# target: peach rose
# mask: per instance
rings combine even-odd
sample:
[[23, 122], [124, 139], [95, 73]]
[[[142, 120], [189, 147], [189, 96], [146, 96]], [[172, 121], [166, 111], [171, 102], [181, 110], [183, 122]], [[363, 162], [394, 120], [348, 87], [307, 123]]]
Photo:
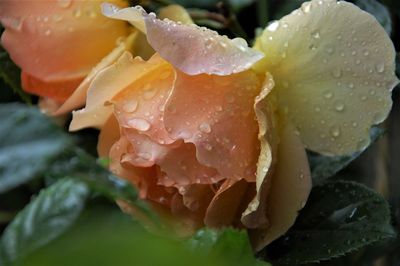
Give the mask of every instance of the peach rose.
[[[227, 38], [207, 29], [183, 23], [157, 19], [154, 14], [146, 14], [140, 7], [119, 9], [111, 5], [103, 5], [103, 12], [109, 17], [127, 20], [147, 35], [147, 40], [157, 53], [146, 61], [125, 51], [116, 62], [96, 75], [89, 88], [85, 108], [74, 113], [70, 129], [75, 130], [86, 127], [97, 127], [101, 129], [98, 146], [99, 155], [111, 157], [110, 169], [117, 175], [132, 182], [138, 188], [141, 197], [151, 203], [156, 210], [172, 219], [176, 228], [189, 231], [205, 225], [213, 227], [233, 226], [247, 229], [257, 251], [286, 232], [294, 222], [298, 212], [305, 204], [311, 188], [311, 179], [304, 145], [314, 151], [335, 155], [347, 154], [367, 147], [369, 128], [387, 115], [391, 104], [391, 90], [398, 81], [394, 74], [394, 50], [389, 38], [373, 17], [349, 3], [326, 0], [307, 2], [300, 9], [270, 25], [258, 39], [254, 50], [248, 47], [244, 40]], [[346, 26], [334, 18], [346, 14]]]
[[[49, 0], [45, 1], [27, 1], [23, 2], [16, 0], [1, 0], [0, 5], [0, 20], [5, 29], [1, 39], [3, 47], [9, 52], [12, 59], [22, 70], [22, 86], [25, 91], [44, 97], [48, 97], [60, 103], [64, 102], [74, 91], [97, 63], [114, 49], [119, 38], [127, 36], [129, 32], [127, 23], [106, 18], [101, 13], [100, 1]], [[120, 0], [114, 0], [113, 3], [123, 7], [127, 6], [127, 2]]]

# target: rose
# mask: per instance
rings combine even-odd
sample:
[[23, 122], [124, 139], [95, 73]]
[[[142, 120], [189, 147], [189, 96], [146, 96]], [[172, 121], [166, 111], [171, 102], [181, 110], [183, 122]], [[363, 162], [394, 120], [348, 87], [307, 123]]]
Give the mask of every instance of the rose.
[[[207, 29], [160, 20], [138, 8], [120, 10], [106, 4], [103, 12], [110, 17], [126, 19], [147, 34], [148, 41], [157, 52], [148, 62], [124, 52], [116, 63], [96, 75], [89, 89], [85, 108], [74, 113], [71, 130], [92, 126], [101, 128], [98, 147], [99, 155], [111, 157], [110, 169], [117, 175], [130, 181], [139, 189], [141, 197], [147, 200], [159, 211], [180, 222], [178, 227], [190, 230], [205, 225], [216, 227], [231, 225], [247, 229], [257, 251], [287, 231], [294, 222], [298, 212], [305, 204], [312, 185], [304, 145], [312, 150], [329, 155], [341, 155], [364, 149], [369, 143], [368, 131], [371, 126], [382, 121], [391, 108], [391, 89], [399, 82], [394, 74], [394, 49], [386, 33], [373, 17], [349, 3], [327, 0], [307, 2], [298, 10], [269, 26], [258, 39], [255, 46], [262, 54], [250, 48], [240, 39], [230, 40]], [[346, 14], [346, 25], [336, 18]]]
[[[12, 59], [22, 70], [22, 86], [25, 91], [44, 97], [48, 97], [60, 103], [66, 100], [99, 61], [115, 48], [116, 40], [128, 35], [128, 27], [125, 23], [108, 19], [101, 14], [100, 1], [74, 1], [70, 0], [58, 1], [27, 1], [23, 3], [15, 0], [5, 0], [0, 2], [0, 20], [5, 28], [2, 38], [2, 44], [9, 53]], [[112, 2], [123, 7], [127, 5], [124, 1], [116, 0]]]

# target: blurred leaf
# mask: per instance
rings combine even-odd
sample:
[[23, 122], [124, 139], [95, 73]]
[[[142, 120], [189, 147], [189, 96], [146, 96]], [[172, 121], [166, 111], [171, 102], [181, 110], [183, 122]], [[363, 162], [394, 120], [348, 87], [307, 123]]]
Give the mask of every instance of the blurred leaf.
[[88, 195], [88, 190], [85, 184], [75, 180], [69, 179], [63, 179], [47, 188], [42, 190], [38, 196], [21, 211], [5, 230], [2, 236], [0, 244], [0, 260], [4, 263], [11, 263], [53, 240], [67, 229], [78, 217], [84, 205], [85, 200]]
[[295, 264], [311, 263], [338, 257], [380, 240], [394, 237], [395, 233], [390, 223], [391, 219], [388, 204], [383, 197], [363, 185], [353, 182], [337, 181], [328, 183], [313, 188], [306, 206], [300, 213], [294, 226], [282, 237], [274, 242], [259, 254], [264, 257], [271, 259], [272, 263]]
[[266, 262], [255, 260], [246, 231], [240, 231], [230, 228], [219, 230], [206, 228], [198, 231], [189, 241], [189, 246], [196, 252], [204, 253], [211, 257], [224, 257], [227, 263], [231, 265], [256, 265], [260, 266], [265, 265], [271, 265]]
[[0, 104], [0, 193], [4, 192], [32, 179], [43, 172], [47, 167], [50, 160], [61, 153], [69, 144], [61, 130], [46, 117], [40, 113], [37, 108], [29, 107], [23, 104], [12, 103], [10, 104]]
[[[90, 265], [103, 266], [117, 265], [122, 266], [134, 265], [147, 266], [162, 266], [166, 265], [183, 266], [228, 266], [232, 265], [255, 266], [268, 265], [253, 259], [245, 260], [242, 256], [251, 256], [251, 250], [245, 233], [229, 229], [225, 232], [213, 232], [214, 241], [207, 241], [207, 246], [216, 252], [211, 254], [210, 249], [195, 248], [182, 241], [156, 236], [149, 233], [137, 224], [129, 222], [119, 210], [112, 210], [103, 206], [94, 212], [90, 210], [83, 213], [76, 226], [67, 234], [28, 257], [19, 265], [34, 266], [86, 266]], [[204, 236], [197, 236], [197, 241], [203, 241]]]
[[285, 16], [289, 14], [296, 9], [300, 8], [301, 4], [307, 1], [308, 0], [285, 0], [283, 1], [275, 1], [277, 2], [277, 6], [273, 9], [271, 7], [271, 11], [275, 11], [271, 14], [272, 19], [274, 20], [278, 20]]
[[175, 0], [174, 2], [181, 5], [185, 7], [192, 7], [210, 9], [214, 9], [220, 1], [221, 2], [225, 2], [229, 4], [233, 9], [235, 12], [239, 12], [242, 9], [256, 2], [256, 0], [204, 0]]
[[[351, 155], [345, 156], [326, 156], [315, 153], [308, 152], [308, 157], [310, 165], [312, 178], [314, 184], [318, 184], [324, 181], [328, 178], [333, 176], [350, 164], [354, 160], [364, 151], [358, 151]], [[384, 135], [384, 129], [377, 127], [373, 127], [370, 131], [371, 143], [372, 144], [378, 140], [380, 136]]]
[[375, 0], [355, 0], [352, 2], [365, 11], [373, 15], [377, 20], [384, 28], [386, 32], [390, 35], [392, 31], [392, 23], [390, 14], [386, 6]]

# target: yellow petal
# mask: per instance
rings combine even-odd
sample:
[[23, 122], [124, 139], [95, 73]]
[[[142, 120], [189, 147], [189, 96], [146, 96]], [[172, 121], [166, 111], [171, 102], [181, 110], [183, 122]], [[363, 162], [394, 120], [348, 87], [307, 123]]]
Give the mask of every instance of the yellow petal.
[[274, 78], [280, 106], [287, 113], [294, 123], [302, 140], [309, 149], [328, 155], [348, 154], [365, 148], [370, 143], [369, 130], [372, 125], [382, 122], [386, 117], [392, 105], [391, 90], [398, 82], [394, 72], [395, 51], [389, 37], [373, 16], [346, 2], [331, 0], [316, 0], [302, 4], [301, 8], [280, 20], [270, 24], [256, 42], [256, 48], [264, 52], [266, 57], [254, 68], [258, 71], [270, 71]]
[[113, 107], [111, 104], [107, 104], [112, 98], [125, 88], [136, 80], [140, 78], [153, 69], [167, 63], [157, 55], [153, 56], [149, 61], [144, 61], [139, 57], [133, 58], [130, 52], [124, 52], [117, 62], [99, 72], [93, 80], [88, 90], [86, 105], [84, 109], [73, 112], [73, 119], [70, 125], [70, 130], [73, 131], [88, 127], [101, 127], [113, 112]]
[[250, 230], [250, 234], [255, 250], [259, 250], [267, 245], [274, 240], [285, 233], [294, 223], [299, 211], [304, 207], [312, 186], [308, 162], [304, 147], [300, 139], [294, 132], [294, 128], [289, 121], [285, 122], [280, 134], [280, 142], [278, 148], [277, 163], [274, 170], [270, 184], [267, 200], [264, 204], [267, 206], [267, 214], [269, 226], [266, 230], [265, 228]]
[[257, 164], [256, 181], [256, 189], [257, 193], [254, 199], [250, 203], [245, 211], [242, 215], [242, 223], [248, 228], [254, 228], [267, 227], [269, 222], [266, 216], [266, 204], [260, 204], [260, 202], [265, 202], [269, 191], [271, 176], [273, 173], [273, 166], [276, 162], [276, 154], [278, 139], [276, 122], [274, 118], [274, 113], [275, 109], [272, 103], [270, 92], [274, 87], [274, 81], [271, 75], [267, 73], [260, 93], [256, 98], [254, 107], [259, 127], [258, 137], [261, 149]]

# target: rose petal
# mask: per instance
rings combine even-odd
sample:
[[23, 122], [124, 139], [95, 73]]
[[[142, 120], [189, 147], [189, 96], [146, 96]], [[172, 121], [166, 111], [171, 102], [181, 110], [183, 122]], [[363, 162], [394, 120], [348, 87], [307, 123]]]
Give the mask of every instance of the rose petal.
[[161, 144], [170, 144], [175, 141], [170, 138], [162, 120], [163, 120], [165, 104], [175, 81], [175, 72], [170, 65], [159, 61], [160, 65], [151, 70], [147, 71], [146, 75], [141, 78], [134, 81], [111, 99], [110, 100], [115, 103], [115, 114], [122, 128], [133, 128], [148, 136], [153, 140]]
[[117, 120], [114, 116], [110, 116], [110, 117], [106, 122], [100, 132], [98, 140], [97, 149], [98, 155], [101, 157], [108, 157], [112, 146], [120, 139], [120, 134], [119, 125]]
[[79, 85], [82, 81], [82, 78], [70, 79], [45, 82], [30, 75], [22, 71], [21, 76], [22, 88], [27, 92], [33, 94], [43, 97], [52, 99], [60, 103], [64, 102], [73, 92]]
[[203, 73], [219, 75], [228, 75], [249, 69], [252, 65], [263, 57], [263, 54], [248, 47], [245, 40], [238, 38], [231, 40], [225, 36], [220, 36], [217, 32], [194, 25], [186, 25], [177, 23], [170, 20], [158, 20], [153, 13], [148, 15], [141, 7], [134, 7], [121, 9], [109, 4], [103, 4], [103, 13], [108, 17], [126, 20], [147, 34], [147, 38], [152, 47], [164, 58], [169, 62], [182, 71], [190, 75], [195, 75]]
[[244, 178], [250, 181], [255, 181], [255, 167], [258, 154], [257, 148], [259, 144], [257, 138], [258, 126], [254, 118], [255, 117], [253, 107], [255, 97], [258, 93], [259, 81], [255, 74], [249, 71], [229, 76], [212, 76], [206, 75], [190, 76], [178, 71], [175, 85], [167, 103], [164, 115], [164, 123], [172, 139], [182, 139], [186, 142], [195, 143], [198, 161], [204, 165], [217, 169], [222, 176], [239, 180]]
[[109, 66], [117, 61], [125, 51], [129, 49], [129, 48], [135, 40], [139, 32], [135, 30], [125, 41], [121, 41], [119, 45], [98, 63], [85, 78], [76, 89], [73, 93], [53, 115], [60, 115], [71, 111], [80, 107], [84, 106], [86, 99], [87, 93], [90, 85], [92, 81], [98, 73]]
[[278, 148], [277, 163], [273, 173], [267, 200], [264, 204], [267, 206], [267, 210], [269, 225], [267, 229], [263, 228], [259, 229], [250, 230], [250, 234], [255, 250], [258, 251], [280, 236], [284, 234], [294, 223], [299, 211], [304, 207], [312, 186], [310, 172], [306, 153], [303, 145], [300, 139], [295, 133], [294, 127], [288, 122], [284, 124], [280, 137], [281, 140]]
[[[22, 5], [20, 1], [2, 0], [0, 4], [0, 21], [5, 26], [5, 31], [2, 36], [2, 44], [9, 53], [14, 62], [26, 73], [44, 82], [64, 81], [68, 79], [74, 79], [83, 78], [97, 62], [113, 49], [118, 38], [127, 34], [128, 28], [125, 23], [109, 19], [102, 16], [100, 8], [100, 1], [70, 1], [70, 3], [61, 1], [25, 1]], [[111, 2], [123, 6], [127, 5], [126, 1], [115, 0]]]
[[73, 119], [70, 125], [70, 130], [72, 131], [87, 127], [101, 127], [113, 112], [113, 108], [112, 105], [104, 105], [108, 102], [116, 95], [125, 88], [148, 73], [166, 63], [159, 56], [155, 55], [148, 61], [143, 61], [141, 58], [137, 57], [133, 59], [131, 54], [128, 52], [124, 52], [117, 62], [99, 72], [95, 77], [90, 85], [88, 92], [86, 105], [84, 109], [74, 112], [73, 113]]
[[204, 221], [207, 226], [213, 227], [234, 226], [239, 219], [243, 210], [241, 207], [246, 204], [245, 200], [247, 191], [251, 185], [243, 179], [239, 181], [235, 181], [232, 179], [227, 179], [222, 185], [217, 192], [215, 196], [212, 200], [207, 210]]
[[270, 95], [270, 93], [274, 87], [274, 81], [270, 73], [267, 73], [260, 93], [256, 98], [254, 108], [259, 126], [258, 139], [259, 139], [261, 148], [257, 164], [256, 181], [256, 189], [257, 193], [253, 200], [250, 203], [245, 211], [242, 215], [242, 223], [248, 228], [260, 228], [269, 226], [269, 222], [266, 215], [267, 207], [265, 203], [268, 196], [272, 176], [274, 173], [274, 168], [277, 160], [276, 156], [278, 152], [277, 147], [279, 140], [278, 132], [279, 130], [275, 116], [276, 108], [274, 102], [275, 100], [274, 95]]
[[254, 68], [261, 72], [270, 71], [275, 79], [279, 103], [283, 111], [287, 111], [300, 134], [301, 138], [309, 149], [329, 155], [347, 154], [366, 148], [370, 142], [369, 130], [372, 125], [382, 122], [386, 117], [392, 105], [391, 90], [399, 82], [394, 74], [394, 66], [395, 51], [389, 37], [373, 16], [361, 10], [353, 4], [341, 1], [329, 0], [319, 1], [307, 2], [298, 10], [267, 27], [257, 41], [256, 48], [264, 52], [267, 57]]

